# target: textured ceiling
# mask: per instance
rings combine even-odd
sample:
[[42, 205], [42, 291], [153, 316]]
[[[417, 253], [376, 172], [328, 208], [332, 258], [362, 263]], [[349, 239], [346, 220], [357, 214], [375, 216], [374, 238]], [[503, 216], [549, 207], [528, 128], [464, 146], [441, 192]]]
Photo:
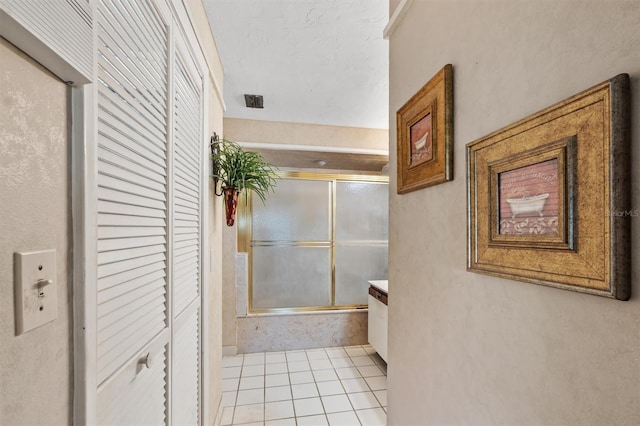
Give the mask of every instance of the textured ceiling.
[[[388, 125], [388, 42], [381, 37], [388, 18], [388, 0], [203, 0], [225, 71], [224, 93], [227, 109], [225, 117], [387, 129]], [[264, 95], [264, 109], [250, 109], [245, 107], [243, 94]]]

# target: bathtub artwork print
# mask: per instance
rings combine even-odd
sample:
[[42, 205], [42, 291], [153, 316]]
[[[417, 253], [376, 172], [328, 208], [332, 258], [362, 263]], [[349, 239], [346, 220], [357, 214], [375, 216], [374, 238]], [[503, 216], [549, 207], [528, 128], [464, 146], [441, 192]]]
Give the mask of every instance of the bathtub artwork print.
[[499, 202], [499, 234], [507, 235], [519, 234], [558, 235], [558, 214], [559, 210], [558, 187], [558, 159], [553, 159], [522, 167], [498, 174]]
[[430, 112], [410, 127], [410, 167], [412, 167], [433, 159], [432, 132], [432, 127], [431, 114]]

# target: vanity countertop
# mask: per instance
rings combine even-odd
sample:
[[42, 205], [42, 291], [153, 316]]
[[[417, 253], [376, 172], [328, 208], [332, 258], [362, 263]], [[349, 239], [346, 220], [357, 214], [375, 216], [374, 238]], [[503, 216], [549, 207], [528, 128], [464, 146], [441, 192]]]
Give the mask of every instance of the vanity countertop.
[[388, 280], [372, 280], [367, 282], [379, 290], [383, 292], [388, 294]]

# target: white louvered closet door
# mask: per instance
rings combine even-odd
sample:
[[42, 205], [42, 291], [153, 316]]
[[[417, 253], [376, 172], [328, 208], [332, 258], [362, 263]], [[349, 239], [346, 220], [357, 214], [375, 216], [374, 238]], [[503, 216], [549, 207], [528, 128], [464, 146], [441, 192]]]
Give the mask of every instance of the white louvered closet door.
[[200, 417], [200, 336], [201, 234], [202, 186], [203, 160], [202, 143], [203, 138], [202, 93], [202, 79], [197, 73], [180, 37], [176, 36], [176, 52], [174, 60], [174, 93], [173, 198], [172, 202], [173, 214], [172, 226], [174, 251], [173, 256], [173, 269], [172, 382], [171, 389], [172, 425], [198, 425]]
[[166, 423], [167, 400], [166, 396], [169, 331], [167, 313], [167, 294], [170, 284], [167, 280], [168, 244], [168, 133], [169, 41], [168, 26], [152, 2], [140, 0], [101, 0], [98, 5], [97, 23], [98, 47], [98, 184], [97, 192], [98, 222], [97, 331], [97, 423], [107, 425], [160, 425]]

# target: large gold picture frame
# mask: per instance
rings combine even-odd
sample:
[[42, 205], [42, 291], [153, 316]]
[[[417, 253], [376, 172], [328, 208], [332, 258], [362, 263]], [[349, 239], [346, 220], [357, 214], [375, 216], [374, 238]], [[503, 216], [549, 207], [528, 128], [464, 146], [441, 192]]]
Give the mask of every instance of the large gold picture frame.
[[397, 192], [401, 194], [448, 181], [453, 179], [453, 66], [449, 64], [443, 68], [399, 109], [396, 115], [397, 137], [397, 167], [398, 181]]
[[635, 213], [631, 210], [630, 174], [629, 75], [622, 74], [467, 145], [468, 235], [468, 271], [625, 300], [630, 298], [630, 219]]

